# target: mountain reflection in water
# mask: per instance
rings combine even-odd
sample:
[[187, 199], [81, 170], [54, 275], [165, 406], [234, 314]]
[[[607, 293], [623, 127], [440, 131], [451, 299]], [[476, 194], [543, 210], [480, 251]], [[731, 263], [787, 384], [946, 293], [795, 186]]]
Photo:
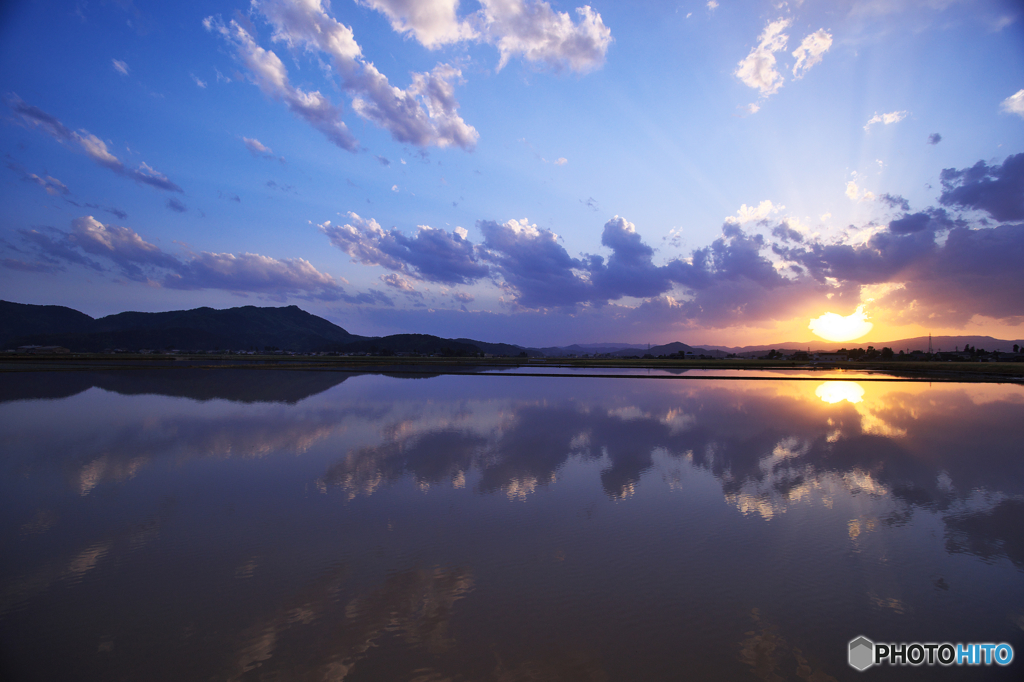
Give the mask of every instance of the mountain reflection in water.
[[[1015, 385], [829, 381], [686, 381], [629, 379], [445, 376], [414, 381], [377, 375], [231, 370], [135, 373], [46, 375], [44, 384], [7, 383], [0, 404], [4, 562], [0, 574], [1, 659], [22, 677], [94, 679], [675, 679], [681, 669], [705, 678], [846, 679], [845, 643], [860, 634], [884, 641], [1020, 641], [1024, 626], [1024, 460], [1020, 457], [1024, 388]], [[925, 668], [889, 671], [928, 677]]]

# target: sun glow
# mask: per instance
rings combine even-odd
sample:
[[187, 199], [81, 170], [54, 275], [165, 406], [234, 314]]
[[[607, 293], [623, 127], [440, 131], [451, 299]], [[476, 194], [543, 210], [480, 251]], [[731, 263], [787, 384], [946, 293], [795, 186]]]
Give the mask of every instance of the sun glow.
[[865, 391], [857, 382], [849, 381], [830, 381], [823, 383], [816, 388], [815, 395], [823, 401], [830, 404], [834, 404], [845, 400], [852, 404], [856, 404], [862, 402]]
[[810, 320], [809, 327], [816, 335], [829, 341], [838, 342], [850, 341], [866, 335], [873, 328], [873, 324], [867, 321], [867, 317], [863, 305], [858, 307], [854, 313], [845, 317], [831, 312], [827, 312], [819, 317]]

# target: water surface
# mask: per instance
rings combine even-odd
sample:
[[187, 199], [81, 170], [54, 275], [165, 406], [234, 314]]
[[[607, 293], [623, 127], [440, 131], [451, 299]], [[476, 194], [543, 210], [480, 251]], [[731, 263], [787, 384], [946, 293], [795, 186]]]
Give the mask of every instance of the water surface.
[[141, 371], [7, 374], [0, 392], [0, 648], [5, 675], [16, 680], [624, 680], [715, 679], [1020, 678], [1020, 659], [1006, 669], [877, 669], [858, 674], [846, 664], [846, 642], [861, 634], [877, 641], [1004, 641], [1024, 645], [1024, 388], [1018, 385], [823, 381], [691, 381], [450, 375], [421, 378], [267, 370]]

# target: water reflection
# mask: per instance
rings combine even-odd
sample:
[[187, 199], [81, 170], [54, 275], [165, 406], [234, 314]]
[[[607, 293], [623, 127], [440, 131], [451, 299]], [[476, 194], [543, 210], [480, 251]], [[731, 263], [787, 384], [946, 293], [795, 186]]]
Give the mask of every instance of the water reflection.
[[986, 624], [998, 638], [1024, 620], [1024, 462], [1019, 453], [1024, 390], [1021, 386], [879, 382], [743, 382], [460, 376], [411, 381], [377, 375], [284, 378], [279, 395], [259, 382], [287, 373], [230, 371], [231, 389], [199, 382], [186, 399], [181, 376], [165, 387], [157, 376], [119, 379], [70, 377], [67, 397], [26, 400], [9, 391], [0, 407], [0, 496], [3, 512], [0, 539], [10, 549], [0, 569], [0, 640], [27, 642], [25, 651], [71, 650], [43, 665], [54, 678], [85, 665], [80, 679], [143, 677], [155, 679], [625, 679], [640, 655], [666, 680], [678, 667], [680, 638], [711, 654], [684, 661], [699, 677], [846, 678], [828, 647], [856, 635], [833, 624], [820, 634], [814, 624], [837, 612], [848, 622], [926, 640], [932, 623]]

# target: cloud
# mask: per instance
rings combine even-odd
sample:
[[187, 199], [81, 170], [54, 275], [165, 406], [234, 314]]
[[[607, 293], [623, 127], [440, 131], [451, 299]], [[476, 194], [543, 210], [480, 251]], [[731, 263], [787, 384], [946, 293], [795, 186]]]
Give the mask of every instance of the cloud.
[[792, 53], [796, 60], [793, 70], [794, 78], [800, 79], [814, 66], [822, 61], [824, 53], [828, 51], [832, 44], [832, 35], [824, 29], [819, 30], [805, 37], [799, 47]]
[[[275, 156], [272, 149], [266, 146], [257, 139], [244, 137], [242, 139], [243, 143], [254, 156], [260, 156], [264, 158], [273, 159]], [[276, 157], [283, 162], [285, 157]]]
[[52, 196], [65, 195], [70, 194], [70, 191], [66, 185], [59, 180], [49, 175], [43, 178], [35, 174], [29, 173], [21, 166], [12, 162], [8, 162], [6, 166], [19, 175], [22, 181], [37, 185], [43, 188], [46, 193]]
[[1018, 91], [1018, 92], [1002, 101], [1000, 107], [1003, 112], [1015, 114], [1024, 117], [1024, 89]]
[[118, 265], [125, 276], [135, 281], [144, 281], [148, 279], [143, 270], [144, 267], [164, 268], [174, 270], [180, 267], [180, 262], [172, 256], [163, 252], [159, 247], [144, 240], [130, 228], [103, 224], [90, 215], [72, 220], [72, 232], [67, 237], [67, 243], [77, 247], [89, 254], [106, 257]]
[[989, 166], [981, 160], [969, 169], [958, 170], [951, 168], [943, 170], [939, 175], [943, 190], [938, 201], [941, 205], [983, 210], [999, 221], [1024, 220], [1024, 152], [1006, 158], [1001, 165]]
[[195, 83], [199, 88], [204, 89], [207, 87], [207, 83], [195, 75], [190, 73], [191, 77]]
[[15, 94], [10, 94], [5, 97], [5, 102], [22, 123], [28, 127], [41, 130], [63, 144], [80, 149], [96, 163], [121, 176], [164, 191], [180, 192], [184, 191], [164, 175], [142, 162], [139, 167], [134, 169], [126, 167], [117, 157], [110, 153], [103, 141], [86, 130], [72, 131], [65, 126], [57, 119], [37, 107], [28, 104]]
[[608, 47], [612, 41], [611, 30], [604, 24], [600, 15], [589, 6], [575, 8], [580, 22], [574, 24], [568, 13], [554, 11], [548, 3], [540, 1], [528, 2], [521, 0], [481, 0], [482, 9], [479, 15], [480, 32], [499, 49], [500, 55], [498, 70], [502, 69], [512, 57], [519, 56], [530, 62], [542, 64], [556, 70], [567, 68], [578, 73], [586, 73], [603, 65]]
[[427, 48], [432, 50], [450, 44], [474, 39], [479, 37], [476, 31], [469, 23], [459, 20], [456, 16], [459, 0], [357, 0], [358, 3], [379, 11], [387, 17], [393, 29], [400, 34], [410, 35]]
[[123, 61], [122, 61], [113, 58], [112, 63], [113, 68], [119, 73], [126, 76], [129, 74], [129, 68], [127, 64]]
[[451, 284], [467, 284], [488, 275], [488, 267], [478, 261], [473, 245], [465, 238], [465, 231], [458, 228], [452, 232], [426, 226], [419, 226], [414, 237], [410, 238], [395, 227], [385, 232], [374, 219], [364, 219], [351, 211], [347, 216], [349, 222], [339, 226], [327, 222], [318, 226], [329, 238], [332, 244], [346, 253], [355, 261], [367, 265], [376, 265], [423, 280]]
[[860, 189], [856, 181], [852, 180], [846, 183], [845, 195], [853, 201], [863, 202], [875, 200], [875, 196], [872, 192]]
[[183, 213], [187, 211], [187, 207], [184, 203], [173, 197], [170, 197], [166, 203], [166, 207], [171, 210], [179, 213]]
[[174, 289], [217, 289], [229, 291], [264, 294], [279, 299], [290, 295], [325, 300], [346, 300], [357, 303], [390, 301], [387, 297], [375, 294], [348, 295], [333, 277], [319, 271], [305, 259], [278, 259], [251, 253], [239, 254], [202, 252], [181, 258], [168, 254], [127, 227], [104, 224], [90, 215], [73, 219], [70, 233], [51, 228], [18, 231], [22, 239], [33, 251], [40, 261], [26, 265], [39, 269], [61, 269], [63, 263], [82, 265], [99, 272], [105, 272], [109, 269], [89, 256], [96, 256], [113, 263], [121, 274], [131, 280]]
[[190, 259], [161, 281], [163, 286], [175, 289], [219, 289], [223, 290], [260, 293], [278, 297], [288, 294], [306, 295], [312, 298], [327, 300], [337, 300], [345, 294], [333, 277], [319, 271], [306, 260], [299, 258], [279, 259], [252, 253], [239, 254], [202, 252]]
[[[471, 151], [478, 138], [478, 132], [458, 115], [453, 83], [461, 79], [461, 70], [450, 65], [438, 64], [430, 73], [412, 73], [412, 84], [407, 91], [396, 87], [372, 64], [362, 59], [362, 52], [350, 29], [328, 15], [320, 0], [264, 0], [253, 5], [274, 26], [273, 41], [285, 43], [289, 48], [325, 52], [332, 57], [334, 68], [340, 77], [342, 89], [353, 97], [352, 108], [360, 116], [388, 131], [396, 141], [422, 146], [457, 146]], [[332, 106], [319, 92], [305, 93], [288, 84], [286, 70], [277, 55], [258, 46], [248, 31], [233, 20], [226, 27], [217, 17], [208, 17], [203, 23], [209, 30], [217, 32], [235, 45], [240, 58], [253, 75], [255, 82], [267, 93], [285, 101], [292, 110], [322, 131], [336, 144], [350, 151], [358, 151], [358, 145], [341, 120], [341, 110]]]
[[258, 45], [246, 29], [233, 20], [226, 26], [215, 17], [209, 17], [203, 22], [207, 30], [214, 31], [235, 47], [236, 54], [249, 71], [254, 82], [266, 95], [283, 101], [290, 110], [323, 134], [334, 144], [343, 149], [354, 152], [359, 149], [358, 143], [341, 120], [341, 110], [333, 105], [318, 91], [307, 92], [290, 84], [285, 66], [274, 52], [266, 50]]
[[409, 293], [416, 292], [415, 287], [406, 279], [395, 273], [391, 273], [386, 275], [381, 275], [379, 279], [386, 285], [404, 292]]
[[557, 158], [553, 163], [560, 166], [568, 163], [568, 159], [562, 157]]
[[730, 216], [725, 219], [725, 223], [738, 224], [743, 224], [754, 221], [760, 221], [766, 219], [772, 214], [776, 214], [785, 208], [784, 206], [775, 206], [771, 200], [764, 200], [755, 207], [749, 207], [743, 203], [735, 216]]
[[377, 155], [375, 157], [382, 166], [388, 167], [391, 165], [389, 159], [383, 156]]
[[936, 145], [942, 140], [942, 136], [938, 133], [934, 133], [929, 135], [928, 140], [929, 145]]
[[908, 111], [896, 111], [879, 115], [876, 113], [864, 126], [864, 130], [867, 131], [872, 125], [880, 123], [887, 125], [893, 124], [901, 121], [908, 115]]
[[740, 61], [734, 74], [747, 86], [759, 90], [761, 98], [771, 96], [782, 87], [784, 79], [777, 69], [774, 53], [785, 49], [789, 37], [782, 32], [792, 23], [787, 19], [779, 19], [769, 23], [758, 38], [759, 42], [744, 59]]
[[706, 4], [707, 9], [711, 11], [715, 10], [719, 7], [719, 3], [715, 0], [709, 0]]

